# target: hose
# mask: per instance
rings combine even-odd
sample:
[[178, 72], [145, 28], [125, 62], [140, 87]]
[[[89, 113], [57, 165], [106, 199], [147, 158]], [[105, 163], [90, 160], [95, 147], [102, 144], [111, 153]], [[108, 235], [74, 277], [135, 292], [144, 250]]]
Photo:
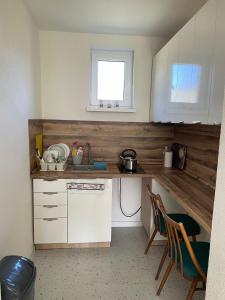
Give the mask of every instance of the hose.
[[122, 207], [122, 200], [121, 193], [122, 195], [121, 190], [121, 185], [122, 185], [121, 183], [122, 181], [120, 177], [119, 191], [120, 197], [120, 207], [121, 211], [124, 216], [129, 218], [134, 216], [135, 215], [140, 211], [141, 207], [141, 206], [133, 213], [129, 215], [125, 213]]

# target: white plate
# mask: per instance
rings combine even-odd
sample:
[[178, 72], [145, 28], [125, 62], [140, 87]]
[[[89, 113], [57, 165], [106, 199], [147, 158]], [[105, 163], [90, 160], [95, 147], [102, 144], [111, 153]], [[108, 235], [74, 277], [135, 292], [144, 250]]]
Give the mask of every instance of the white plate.
[[44, 161], [47, 163], [49, 162], [49, 158], [48, 158], [52, 153], [54, 156], [54, 157], [58, 158], [60, 154], [58, 150], [54, 149], [50, 149], [52, 150], [48, 150], [44, 151], [43, 156]]
[[67, 157], [68, 157], [65, 149], [62, 145], [58, 144], [54, 144], [52, 145], [47, 149], [50, 150], [55, 150], [59, 152], [59, 157], [61, 157], [63, 159], [67, 159]]
[[59, 143], [59, 145], [60, 145], [65, 149], [66, 157], [67, 159], [70, 153], [70, 149], [68, 145], [63, 143]]

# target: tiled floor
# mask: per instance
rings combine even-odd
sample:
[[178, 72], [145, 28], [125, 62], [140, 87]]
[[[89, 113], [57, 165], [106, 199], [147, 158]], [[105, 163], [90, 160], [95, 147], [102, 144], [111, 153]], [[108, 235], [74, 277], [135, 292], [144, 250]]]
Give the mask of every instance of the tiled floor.
[[[156, 290], [159, 283], [154, 280], [154, 276], [162, 253], [163, 248], [158, 246], [152, 247], [147, 257], [143, 254], [146, 243], [146, 236], [142, 228], [114, 228], [112, 235], [112, 247], [108, 249], [75, 249], [59, 250], [37, 251], [34, 258], [37, 268], [36, 295], [35, 300], [95, 300], [99, 299], [106, 300], [120, 300], [124, 299], [131, 300], [137, 299], [144, 300], [158, 299], [177, 300], [185, 300], [190, 283], [185, 280], [174, 270], [171, 274], [165, 287], [159, 298], [155, 296]], [[205, 296], [204, 292], [200, 291], [195, 294], [194, 300], [203, 300]]]

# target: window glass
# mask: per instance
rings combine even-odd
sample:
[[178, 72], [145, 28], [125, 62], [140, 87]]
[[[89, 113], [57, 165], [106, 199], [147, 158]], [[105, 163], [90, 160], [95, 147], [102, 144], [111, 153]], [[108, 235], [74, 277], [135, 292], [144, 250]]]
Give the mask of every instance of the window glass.
[[124, 99], [124, 73], [125, 63], [123, 62], [100, 61], [99, 61], [98, 62], [98, 77], [97, 92], [97, 96], [98, 100], [102, 100], [103, 101], [105, 100], [110, 101], [108, 100], [117, 101], [123, 101]]
[[91, 52], [92, 68], [91, 75], [91, 79], [90, 108], [103, 110], [106, 109], [115, 109], [118, 111], [121, 109], [134, 109], [133, 96], [133, 50], [116, 50], [92, 49]]

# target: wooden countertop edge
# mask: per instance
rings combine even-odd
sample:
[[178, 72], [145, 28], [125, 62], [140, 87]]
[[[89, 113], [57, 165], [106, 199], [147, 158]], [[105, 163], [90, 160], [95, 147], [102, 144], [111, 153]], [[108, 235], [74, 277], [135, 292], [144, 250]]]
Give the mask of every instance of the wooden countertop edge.
[[[210, 216], [211, 214], [211, 221], [206, 217], [208, 216], [202, 217], [202, 211], [193, 206], [194, 200], [191, 204], [190, 198], [191, 196], [186, 192], [182, 190], [182, 187], [174, 183], [171, 175], [178, 175], [179, 177], [183, 177], [187, 176], [193, 180], [196, 184], [196, 179], [189, 175], [179, 170], [171, 169], [166, 169], [159, 165], [142, 165], [143, 169], [145, 170], [145, 174], [121, 174], [118, 169], [116, 164], [109, 165], [109, 172], [76, 172], [72, 171], [54, 172], [43, 172], [35, 170], [32, 172], [31, 177], [33, 179], [44, 179], [48, 180], [60, 179], [97, 178], [105, 178], [109, 179], [114, 178], [155, 178], [175, 199], [187, 212], [191, 216], [209, 233], [211, 232], [212, 216], [213, 211], [207, 211]], [[208, 191], [212, 192], [212, 188], [199, 181], [198, 180], [199, 187], [203, 187], [203, 189], [207, 192], [204, 194], [208, 195]]]
[[[206, 217], [204, 218], [200, 215], [202, 211], [197, 210], [191, 204], [189, 200], [190, 197], [187, 193], [185, 196], [185, 193], [176, 186], [176, 191], [173, 187], [173, 182], [170, 178], [169, 180], [169, 184], [164, 180], [163, 176], [157, 175], [159, 176], [155, 176], [155, 179], [172, 195], [180, 206], [184, 208], [185, 211], [197, 221], [198, 221], [201, 226], [209, 233], [211, 233], [212, 222], [212, 218], [211, 216], [211, 220], [207, 219]], [[181, 191], [179, 193], [182, 193], [182, 196], [178, 194], [177, 189]], [[214, 212], [210, 212], [211, 214]], [[198, 183], [201, 184], [203, 183]]]

